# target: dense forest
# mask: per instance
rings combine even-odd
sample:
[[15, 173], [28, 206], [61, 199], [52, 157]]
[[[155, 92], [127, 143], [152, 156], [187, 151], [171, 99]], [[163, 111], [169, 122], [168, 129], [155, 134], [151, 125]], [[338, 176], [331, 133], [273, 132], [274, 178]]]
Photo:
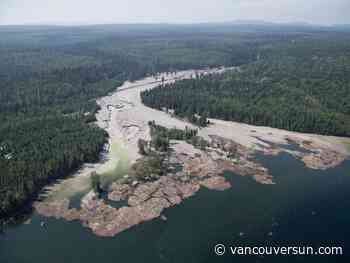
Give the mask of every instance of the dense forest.
[[[67, 175], [84, 162], [97, 160], [106, 138], [106, 134], [94, 125], [95, 114], [99, 109], [94, 99], [108, 94], [127, 80], [131, 81], [158, 72], [226, 65], [238, 65], [250, 62], [256, 58], [256, 46], [274, 41], [285, 41], [286, 37], [277, 33], [263, 37], [258, 33], [235, 33], [225, 28], [218, 30], [208, 27], [203, 27], [199, 30], [186, 26], [142, 25], [120, 26], [119, 25], [85, 27], [7, 26], [0, 27], [0, 219], [10, 215], [34, 196], [46, 184], [53, 179]], [[302, 33], [290, 33], [292, 38]]]
[[[178, 114], [186, 112], [207, 114], [209, 116], [240, 120], [252, 123], [267, 124], [272, 121], [281, 122], [275, 126], [286, 127], [285, 122], [295, 123], [294, 118], [298, 120], [303, 116], [319, 121], [325, 132], [336, 134], [346, 133], [349, 110], [348, 97], [349, 58], [347, 53], [346, 32], [331, 33], [329, 28], [277, 27], [217, 25], [109, 25], [78, 27], [22, 26], [0, 26], [0, 219], [8, 216], [19, 208], [51, 180], [68, 174], [85, 162], [97, 160], [107, 135], [94, 124], [94, 116], [98, 109], [95, 99], [112, 91], [126, 80], [133, 80], [159, 72], [220, 66], [244, 66], [244, 71], [220, 76], [212, 76], [178, 83], [179, 88], [173, 94], [174, 102], [168, 95], [168, 89], [160, 88], [143, 95], [145, 103], [154, 107], [168, 106], [175, 109]], [[318, 49], [310, 52], [308, 47], [310, 38], [317, 42]], [[252, 114], [244, 104], [254, 105], [252, 98], [261, 103], [256, 105]], [[283, 108], [276, 116], [267, 103]], [[321, 45], [328, 38], [333, 40], [327, 42], [328, 47]], [[306, 108], [309, 104], [313, 104], [312, 111]], [[274, 103], [276, 98], [280, 100], [280, 104]], [[303, 115], [298, 114], [304, 110], [308, 112]], [[292, 46], [293, 40], [300, 44]], [[316, 128], [310, 124], [308, 130]], [[204, 118], [198, 122], [204, 125]], [[284, 110], [284, 104], [290, 105]], [[307, 57], [313, 52], [313, 57]], [[298, 104], [293, 103], [298, 99]]]
[[[250, 124], [276, 127], [294, 131], [309, 132], [329, 135], [350, 136], [350, 35], [342, 34], [343, 35], [334, 34], [330, 36], [311, 36], [282, 43], [259, 47], [256, 61], [242, 66], [237, 70], [220, 75], [196, 76], [192, 79], [180, 81], [172, 84], [163, 85], [142, 94], [142, 100], [148, 106], [160, 109], [173, 109], [176, 115], [202, 126], [206, 125], [205, 117], [209, 117], [242, 122]], [[203, 120], [199, 121], [198, 114]]]

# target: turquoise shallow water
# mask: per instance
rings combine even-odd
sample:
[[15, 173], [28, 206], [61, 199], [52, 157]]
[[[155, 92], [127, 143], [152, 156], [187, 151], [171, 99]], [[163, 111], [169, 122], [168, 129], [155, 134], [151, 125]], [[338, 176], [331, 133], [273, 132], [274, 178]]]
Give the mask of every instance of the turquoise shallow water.
[[[0, 236], [0, 263], [39, 263], [43, 262], [58, 263], [82, 262], [86, 263], [99, 262], [153, 262], [272, 262], [350, 262], [350, 160], [340, 166], [326, 171], [316, 171], [308, 169], [301, 162], [286, 154], [275, 157], [256, 157], [269, 168], [276, 181], [277, 185], [259, 185], [250, 178], [227, 173], [226, 175], [233, 185], [232, 189], [222, 192], [211, 191], [203, 189], [196, 195], [176, 207], [166, 210], [167, 221], [155, 220], [143, 224], [124, 232], [113, 238], [99, 238], [76, 222], [68, 223], [61, 220], [44, 219], [37, 215], [32, 215], [32, 224], [13, 227]], [[343, 247], [344, 256], [320, 257], [316, 256], [278, 257], [234, 256], [230, 255], [218, 256], [214, 254], [213, 247], [218, 243], [239, 246], [249, 245], [254, 246], [266, 245], [281, 246], [295, 245], [326, 246], [336, 245]], [[45, 228], [39, 227], [42, 220], [48, 222]]]

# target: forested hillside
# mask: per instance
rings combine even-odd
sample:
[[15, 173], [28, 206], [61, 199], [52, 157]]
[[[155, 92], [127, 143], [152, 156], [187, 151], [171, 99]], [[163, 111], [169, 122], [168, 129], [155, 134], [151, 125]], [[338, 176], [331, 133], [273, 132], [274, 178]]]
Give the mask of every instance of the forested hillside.
[[127, 26], [110, 26], [73, 27], [48, 27], [42, 26], [24, 27], [16, 26], [0, 27], [0, 214], [0, 218], [9, 215], [29, 199], [49, 181], [55, 178], [66, 175], [84, 162], [97, 160], [105, 139], [105, 133], [93, 124], [95, 113], [98, 109], [95, 99], [112, 91], [126, 80], [133, 80], [157, 72], [225, 65], [241, 65], [255, 60], [257, 47], [273, 41], [282, 42], [294, 37], [303, 35], [305, 33], [291, 33], [287, 36], [276, 33], [265, 36], [260, 33], [236, 33], [225, 28], [202, 27], [198, 30], [188, 26], [141, 25]]
[[9, 208], [24, 201], [30, 196], [39, 188], [43, 186], [51, 179], [66, 175], [71, 171], [79, 166], [83, 162], [92, 162], [96, 161], [99, 153], [105, 141], [105, 135], [103, 131], [94, 127], [88, 127], [78, 118], [64, 118], [60, 116], [51, 116], [49, 117], [40, 117], [9, 123], [5, 126], [3, 125], [0, 130], [0, 138], [1, 142], [0, 149], [0, 184], [1, 204], [3, 208]]
[[[97, 160], [107, 135], [93, 124], [95, 114], [98, 109], [94, 99], [109, 93], [126, 80], [134, 80], [155, 72], [173, 71], [192, 68], [247, 65], [242, 72], [196, 79], [177, 83], [173, 93], [164, 87], [143, 95], [145, 101], [149, 106], [175, 108], [177, 114], [207, 113], [213, 117], [232, 119], [259, 124], [266, 124], [293, 129], [336, 134], [348, 134], [349, 94], [348, 90], [349, 64], [346, 39], [342, 40], [347, 33], [329, 34], [328, 29], [312, 28], [272, 28], [223, 25], [203, 25], [194, 26], [146, 25], [122, 25], [75, 27], [19, 26], [0, 27], [0, 219], [9, 215], [37, 193], [48, 181], [68, 174], [84, 162]], [[318, 45], [315, 51], [310, 52], [307, 41], [310, 37]], [[322, 44], [325, 38], [330, 38], [328, 51]]]
[[197, 113], [202, 116], [242, 122], [257, 125], [269, 126], [303, 132], [308, 132], [331, 135], [350, 136], [350, 36], [345, 34], [324, 35], [310, 36], [281, 43], [264, 46], [258, 49], [257, 61], [243, 66], [237, 71], [227, 73], [223, 75], [197, 76], [193, 79], [180, 81], [173, 84], [162, 86], [142, 94], [143, 101], [146, 105], [160, 109], [165, 108], [174, 109], [176, 115], [193, 120], [197, 119], [192, 117]]

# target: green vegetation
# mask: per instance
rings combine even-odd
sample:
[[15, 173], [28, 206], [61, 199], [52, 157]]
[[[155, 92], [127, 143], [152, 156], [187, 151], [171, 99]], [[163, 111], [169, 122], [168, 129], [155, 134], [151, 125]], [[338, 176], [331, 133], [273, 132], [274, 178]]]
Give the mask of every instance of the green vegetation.
[[151, 144], [155, 149], [164, 152], [168, 150], [170, 144], [169, 141], [172, 140], [183, 140], [195, 145], [203, 145], [203, 142], [201, 142], [201, 138], [197, 136], [198, 132], [199, 131], [195, 129], [191, 129], [187, 127], [183, 130], [175, 128], [168, 129], [162, 126], [158, 125], [157, 125], [154, 121], [149, 123], [149, 125], [151, 129], [151, 138], [152, 136]]
[[[238, 35], [227, 36], [227, 31], [213, 34], [213, 30], [198, 32], [194, 29], [185, 27], [141, 26], [43, 27], [11, 27], [0, 27], [0, 218], [8, 216], [32, 197], [49, 181], [67, 175], [84, 162], [97, 160], [101, 149], [105, 141], [106, 134], [91, 123], [95, 120], [95, 114], [99, 109], [95, 102], [95, 98], [106, 95], [127, 80], [131, 81], [158, 72], [211, 66], [241, 64], [253, 60], [257, 43], [246, 49], [244, 44], [252, 38]], [[166, 141], [157, 138], [156, 146], [167, 150]]]
[[16, 121], [9, 123], [3, 124], [0, 129], [1, 152], [0, 157], [0, 167], [1, 171], [0, 182], [0, 204], [2, 209], [15, 206], [24, 201], [35, 193], [38, 187], [42, 187], [51, 180], [68, 174], [73, 169], [78, 168], [81, 163], [96, 161], [99, 153], [105, 141], [105, 132], [95, 127], [88, 127], [80, 118], [68, 118], [61, 116], [43, 116], [30, 118], [18, 122]]
[[150, 155], [145, 156], [136, 162], [136, 163], [131, 166], [129, 174], [132, 179], [132, 180], [145, 181], [149, 181], [158, 179], [160, 176], [164, 175], [167, 168], [165, 164], [165, 160], [164, 156], [155, 153], [151, 153]]
[[[48, 182], [68, 174], [76, 169], [84, 162], [97, 161], [107, 135], [92, 123], [95, 119], [95, 114], [99, 109], [95, 102], [95, 98], [106, 95], [126, 80], [133, 80], [158, 72], [171, 72], [184, 69], [195, 68], [248, 65], [242, 74], [228, 74], [221, 77], [207, 77], [180, 83], [187, 91], [180, 95], [177, 88], [173, 96], [176, 102], [163, 97], [156, 103], [154, 93], [146, 93], [143, 100], [149, 105], [157, 107], [161, 104], [175, 109], [177, 114], [191, 117], [198, 126], [207, 126], [206, 116], [220, 117], [253, 123], [266, 124], [273, 122], [275, 126], [284, 127], [289, 120], [292, 129], [307, 130], [320, 129], [324, 132], [336, 134], [348, 134], [347, 117], [349, 113], [348, 70], [348, 33], [335, 33], [311, 29], [284, 29], [268, 28], [266, 33], [260, 28], [236, 28], [226, 25], [170, 26], [112, 25], [108, 26], [74, 27], [18, 26], [0, 27], [0, 218], [8, 216], [26, 203]], [[172, 130], [168, 136], [158, 135], [154, 140], [156, 148], [167, 151], [169, 138], [184, 138], [204, 147], [205, 143], [200, 141], [196, 135], [179, 135], [180, 131]], [[237, 93], [248, 100], [232, 97], [232, 85], [239, 87]], [[306, 128], [300, 122], [294, 127], [296, 118], [311, 120]], [[300, 99], [300, 105], [312, 105], [311, 111], [306, 107], [298, 107], [290, 103]], [[217, 95], [213, 96], [213, 89], [217, 89], [217, 83], [221, 83], [223, 88], [218, 89]], [[269, 97], [270, 92], [280, 100], [279, 104]], [[308, 64], [299, 62], [311, 54]], [[253, 88], [246, 96], [245, 87]], [[286, 89], [290, 94], [280, 97]], [[276, 118], [272, 111], [280, 110]], [[308, 38], [315, 39], [312, 43], [307, 43]], [[166, 88], [161, 92], [156, 89], [158, 97]], [[254, 63], [258, 56], [261, 60]], [[294, 47], [291, 41], [297, 41]]]
[[172, 84], [164, 85], [142, 94], [142, 100], [146, 105], [159, 109], [165, 108], [174, 110], [175, 115], [192, 120], [191, 116], [197, 115], [242, 122], [257, 125], [270, 126], [295, 131], [316, 133], [329, 135], [350, 136], [350, 48], [349, 44], [350, 37], [338, 36], [333, 36], [332, 41], [327, 38], [311, 37], [296, 41], [273, 45], [261, 48], [258, 61], [245, 65], [238, 71], [229, 72], [222, 75], [198, 76], [192, 79], [180, 81]]
[[95, 172], [93, 172], [90, 177], [91, 181], [91, 187], [94, 192], [99, 195], [102, 191], [101, 184], [101, 180], [99, 175]]
[[165, 127], [158, 125], [153, 121], [148, 123], [151, 129], [151, 135], [152, 139], [150, 144], [157, 150], [164, 151], [162, 152], [168, 151], [170, 143], [169, 144], [170, 140], [182, 140], [187, 142], [199, 148], [204, 150], [208, 146], [208, 142], [198, 136], [197, 137], [198, 131], [197, 129], [191, 129], [185, 126], [185, 130], [174, 128], [169, 129]]
[[151, 136], [151, 140], [150, 142], [140, 139], [138, 142], [139, 152], [144, 156], [130, 167], [130, 175], [132, 179], [147, 181], [154, 180], [165, 174], [168, 168], [167, 161], [169, 160], [170, 146], [170, 140], [184, 140], [190, 143], [203, 149], [209, 145], [205, 140], [198, 136], [197, 137], [198, 130], [186, 128], [185, 130], [175, 128], [167, 129], [167, 128], [156, 124], [154, 121], [149, 122]]

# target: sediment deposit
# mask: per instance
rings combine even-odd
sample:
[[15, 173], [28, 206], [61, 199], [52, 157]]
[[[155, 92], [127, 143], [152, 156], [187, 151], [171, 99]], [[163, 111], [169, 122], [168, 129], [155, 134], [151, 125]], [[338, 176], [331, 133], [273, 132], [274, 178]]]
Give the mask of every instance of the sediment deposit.
[[[337, 166], [350, 155], [341, 142], [347, 139], [292, 132], [266, 127], [258, 127], [240, 123], [211, 119], [211, 126], [199, 129], [199, 136], [208, 141], [209, 145], [205, 150], [201, 150], [183, 141], [173, 141], [169, 167], [182, 166], [181, 171], [170, 171], [165, 175], [153, 181], [115, 182], [110, 186], [108, 194], [109, 199], [116, 202], [125, 201], [125, 205], [119, 208], [111, 206], [91, 192], [82, 199], [80, 209], [70, 209], [68, 199], [38, 202], [34, 205], [38, 213], [48, 217], [63, 218], [67, 220], [78, 220], [99, 236], [113, 236], [131, 227], [146, 221], [161, 217], [164, 210], [180, 203], [185, 199], [191, 197], [203, 187], [213, 190], [222, 191], [231, 187], [231, 183], [222, 175], [226, 170], [242, 176], [248, 176], [262, 184], [274, 184], [273, 178], [267, 169], [253, 159], [255, 154], [276, 155], [282, 152], [289, 153], [304, 162], [306, 166], [312, 169], [327, 169]], [[118, 141], [127, 152], [131, 161], [136, 162], [141, 157], [138, 151], [137, 143], [139, 139], [150, 140], [150, 130], [147, 122], [154, 121], [159, 125], [169, 128], [175, 127], [179, 129], [196, 128], [192, 124], [173, 117], [168, 113], [148, 108], [141, 103], [140, 92], [158, 86], [160, 82], [152, 76], [143, 80], [132, 83], [127, 82], [114, 93], [98, 100], [101, 109], [97, 115], [97, 124], [108, 132], [111, 141]], [[163, 78], [168, 82], [191, 77], [196, 71], [185, 71], [175, 74], [162, 74], [159, 79]], [[205, 71], [198, 71], [202, 74], [219, 73], [226, 69], [214, 69]], [[300, 149], [292, 150], [285, 147], [291, 143], [297, 144]], [[80, 173], [86, 176], [98, 165]]]

